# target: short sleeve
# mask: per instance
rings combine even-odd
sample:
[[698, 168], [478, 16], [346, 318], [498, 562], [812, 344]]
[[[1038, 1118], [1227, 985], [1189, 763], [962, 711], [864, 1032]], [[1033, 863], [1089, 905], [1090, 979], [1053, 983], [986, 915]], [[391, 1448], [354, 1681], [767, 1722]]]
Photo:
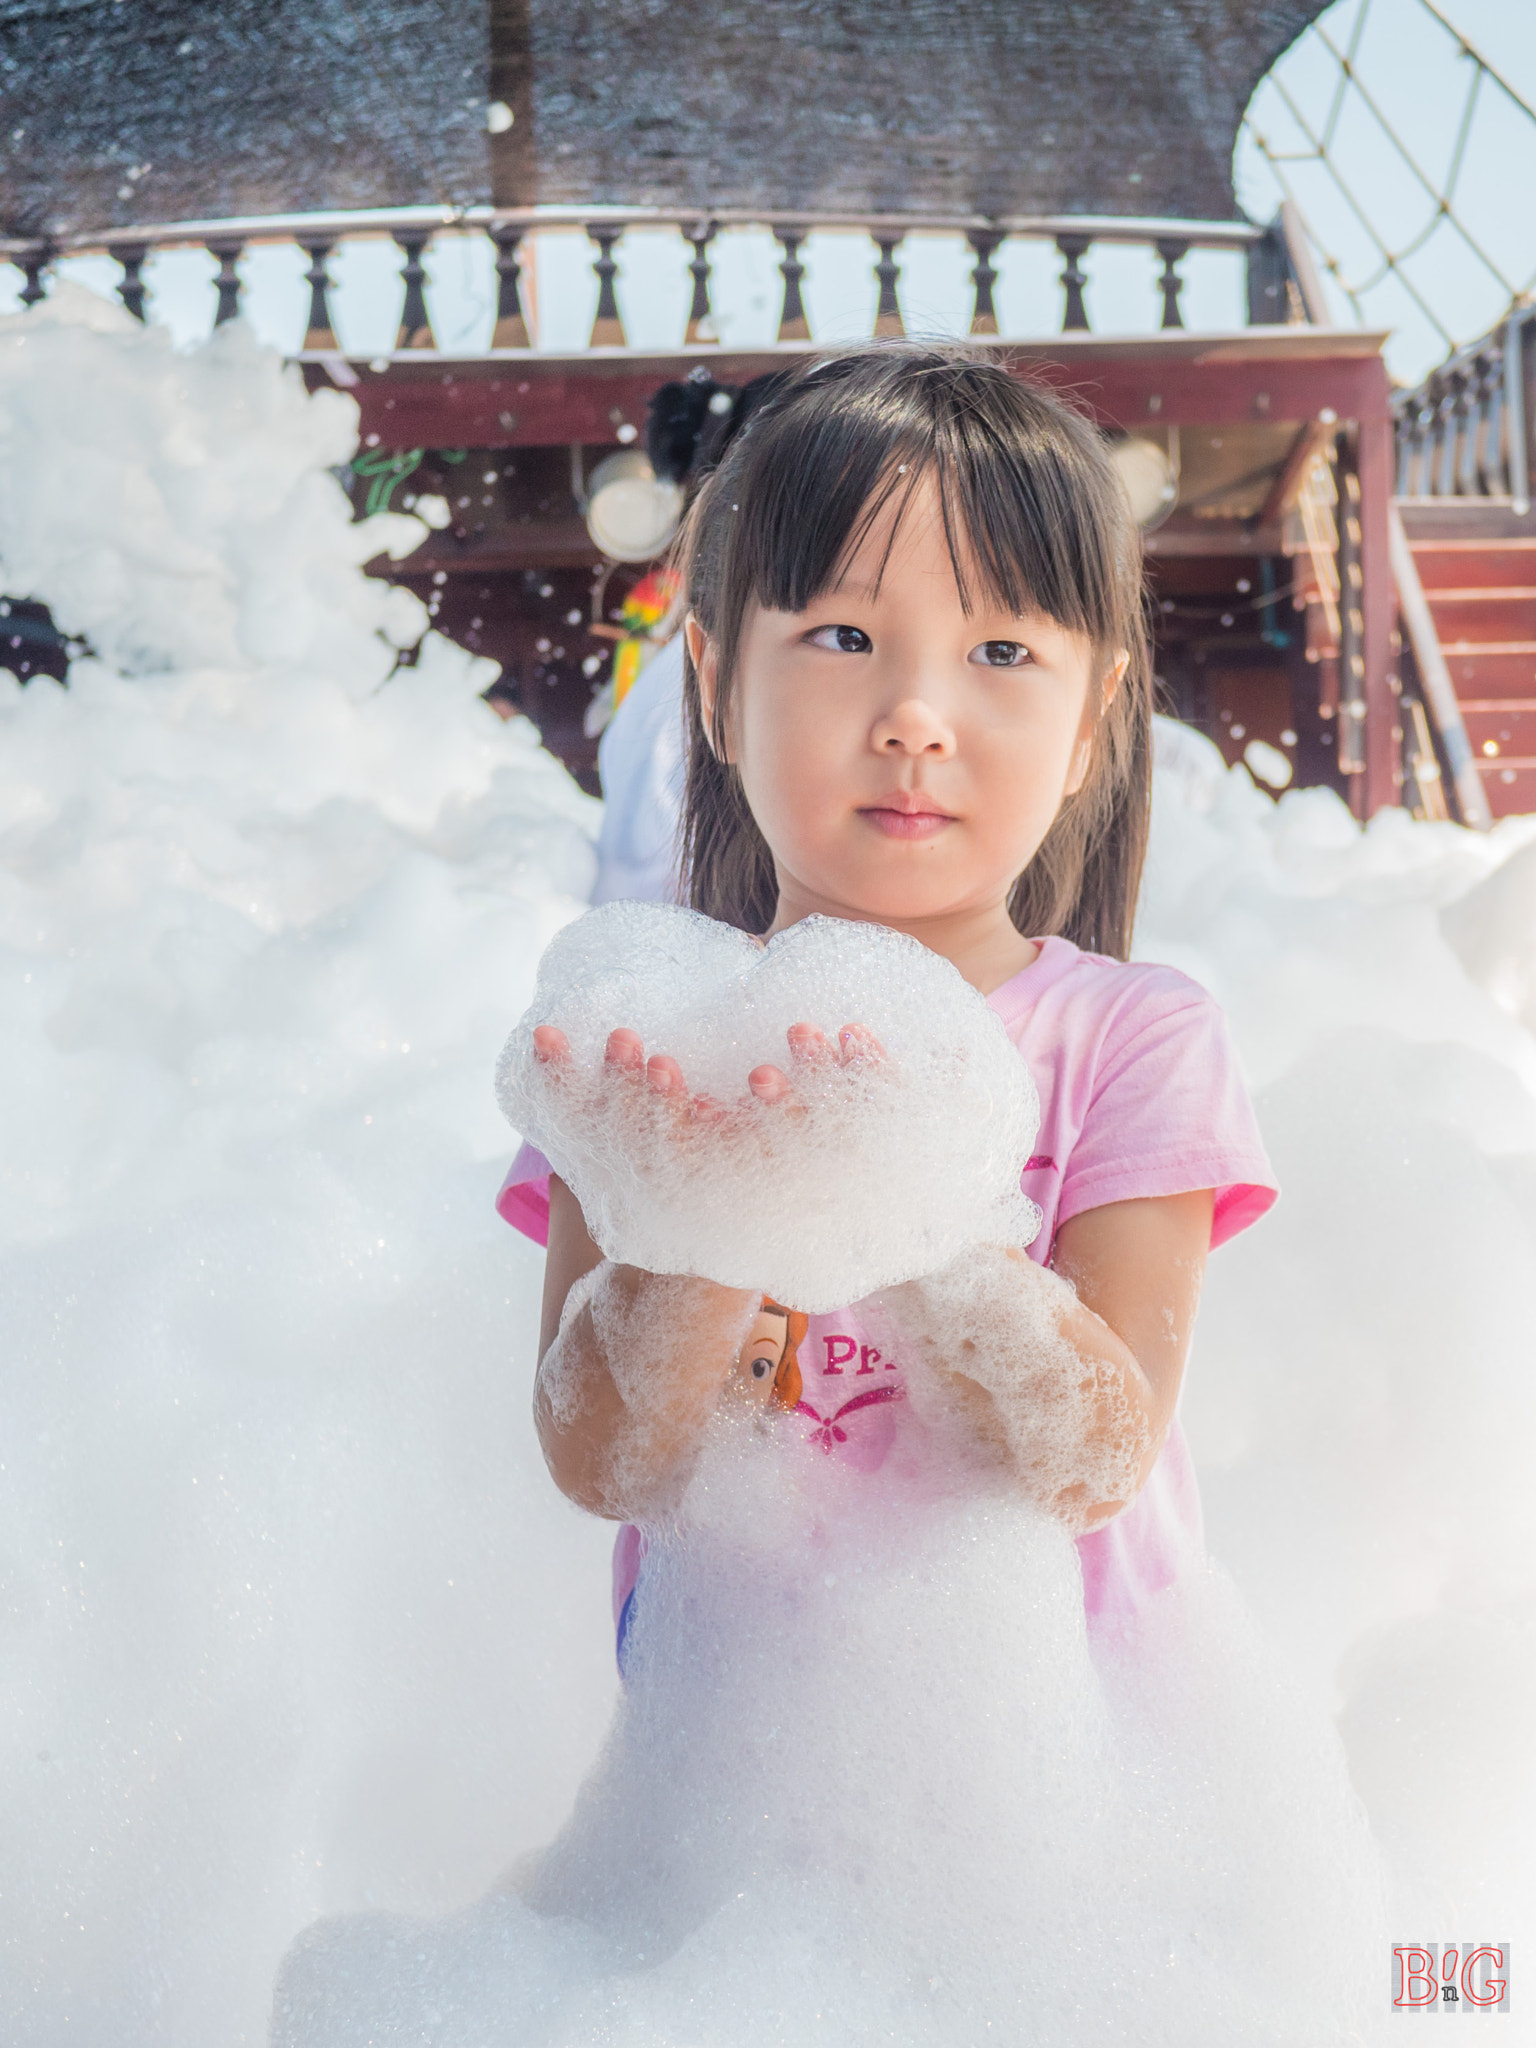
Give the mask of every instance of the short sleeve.
[[496, 1209], [504, 1220], [542, 1247], [547, 1246], [549, 1231], [549, 1194], [550, 1164], [543, 1154], [530, 1144], [524, 1143], [520, 1148], [496, 1198]]
[[1211, 1244], [1213, 1250], [1265, 1214], [1279, 1193], [1222, 1010], [1198, 986], [1179, 975], [1175, 984], [1126, 1007], [1120, 1028], [1107, 1031], [1080, 1131], [1064, 1170], [1057, 1223], [1107, 1203], [1212, 1189], [1215, 1197]]

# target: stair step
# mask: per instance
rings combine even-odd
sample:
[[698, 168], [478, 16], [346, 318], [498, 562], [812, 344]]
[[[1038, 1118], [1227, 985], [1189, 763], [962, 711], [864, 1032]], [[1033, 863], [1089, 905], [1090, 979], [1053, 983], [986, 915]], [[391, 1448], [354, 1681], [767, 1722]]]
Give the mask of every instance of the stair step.
[[1536, 535], [1490, 540], [1460, 537], [1410, 537], [1410, 549], [1416, 557], [1427, 554], [1466, 555], [1478, 556], [1515, 555], [1536, 551]]
[[1482, 553], [1475, 555], [1445, 555], [1438, 549], [1428, 556], [1413, 548], [1413, 563], [1427, 599], [1463, 592], [1472, 604], [1485, 603], [1484, 590], [1536, 590], [1536, 548], [1526, 555]]
[[1502, 754], [1536, 757], [1536, 707], [1524, 709], [1518, 703], [1476, 707], [1462, 701], [1461, 707], [1469, 740], [1478, 758], [1496, 758], [1485, 754], [1485, 748], [1491, 744]]
[[1536, 692], [1536, 652], [1520, 653], [1496, 652], [1484, 647], [1455, 651], [1443, 649], [1453, 685], [1460, 699], [1522, 697]]
[[1478, 763], [1482, 783], [1493, 817], [1497, 819], [1536, 812], [1536, 760], [1483, 760]]
[[1464, 499], [1396, 500], [1411, 545], [1464, 545], [1481, 548], [1523, 545], [1536, 536], [1536, 512], [1516, 515], [1509, 501]]
[[1518, 653], [1536, 647], [1536, 600], [1524, 604], [1470, 605], [1453, 601], [1443, 602], [1429, 592], [1430, 611], [1443, 649], [1464, 652], [1496, 649]]

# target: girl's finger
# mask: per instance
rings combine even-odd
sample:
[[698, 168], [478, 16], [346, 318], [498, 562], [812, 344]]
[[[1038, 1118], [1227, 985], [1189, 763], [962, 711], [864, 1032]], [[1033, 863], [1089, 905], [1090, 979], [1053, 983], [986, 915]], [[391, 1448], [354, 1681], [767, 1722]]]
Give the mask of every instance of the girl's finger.
[[884, 1049], [874, 1034], [862, 1025], [852, 1024], [844, 1026], [839, 1033], [839, 1045], [842, 1062], [846, 1065], [865, 1063], [874, 1064], [883, 1061], [886, 1057]]
[[634, 1031], [620, 1027], [609, 1034], [605, 1049], [605, 1063], [611, 1066], [622, 1068], [638, 1076], [645, 1064], [642, 1040]]
[[686, 1085], [679, 1063], [669, 1056], [655, 1055], [646, 1063], [645, 1070], [648, 1085], [657, 1095], [686, 1097], [687, 1091]]
[[748, 1077], [748, 1087], [754, 1097], [765, 1103], [782, 1103], [794, 1094], [792, 1083], [782, 1070], [772, 1065], [761, 1065], [751, 1071]]
[[533, 1041], [535, 1057], [542, 1063], [559, 1065], [568, 1062], [571, 1056], [570, 1044], [565, 1034], [558, 1027], [543, 1025], [534, 1028]]
[[834, 1057], [832, 1049], [824, 1033], [809, 1023], [797, 1023], [789, 1028], [787, 1035], [792, 1060], [808, 1064], [830, 1063]]

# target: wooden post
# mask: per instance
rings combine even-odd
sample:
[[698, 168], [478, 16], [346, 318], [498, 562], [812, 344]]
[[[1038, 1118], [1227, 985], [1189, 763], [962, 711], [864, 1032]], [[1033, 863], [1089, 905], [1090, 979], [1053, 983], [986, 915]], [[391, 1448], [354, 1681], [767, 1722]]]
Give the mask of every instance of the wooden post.
[[1362, 655], [1366, 726], [1364, 816], [1402, 802], [1402, 741], [1400, 700], [1392, 689], [1392, 640], [1395, 606], [1390, 540], [1393, 471], [1392, 422], [1383, 407], [1381, 416], [1363, 420], [1358, 427], [1359, 541], [1363, 605]]
[[44, 243], [33, 246], [14, 259], [23, 273], [24, 285], [19, 295], [21, 303], [29, 308], [47, 296], [47, 287], [43, 280], [55, 253], [51, 244]]
[[810, 340], [810, 332], [801, 292], [801, 284], [806, 267], [800, 262], [798, 252], [806, 231], [798, 226], [778, 226], [774, 234], [784, 250], [784, 258], [779, 267], [784, 280], [784, 294], [777, 334], [778, 341]]
[[589, 341], [589, 347], [609, 346], [624, 347], [626, 340], [614, 285], [618, 267], [612, 251], [623, 231], [622, 227], [589, 223], [586, 232], [600, 252], [592, 267], [599, 281], [599, 297]]
[[332, 245], [330, 238], [304, 241], [300, 245], [310, 259], [310, 268], [303, 274], [311, 289], [311, 300], [303, 346], [306, 351], [337, 351], [339, 347], [328, 299], [330, 284], [327, 261]]
[[121, 266], [123, 276], [116, 289], [122, 302], [131, 315], [141, 323], [147, 321], [146, 290], [142, 277], [142, 268], [147, 252], [143, 244], [109, 244], [108, 254]]
[[968, 238], [977, 259], [973, 271], [974, 303], [970, 332], [973, 336], [997, 336], [999, 332], [994, 300], [994, 287], [998, 274], [991, 260], [1003, 238], [1000, 233], [988, 231], [970, 231]]
[[421, 257], [432, 236], [432, 230], [397, 230], [394, 238], [406, 257], [401, 273], [405, 289], [400, 326], [396, 342], [396, 351], [436, 348], [424, 294], [426, 271]]
[[717, 229], [713, 221], [701, 220], [686, 231], [686, 238], [693, 246], [694, 256], [688, 267], [693, 279], [693, 292], [689, 316], [685, 332], [685, 347], [717, 342], [719, 338], [711, 309], [709, 290], [711, 267], [708, 255], [709, 245]]
[[904, 336], [905, 329], [897, 295], [899, 272], [894, 253], [903, 238], [899, 236], [892, 237], [876, 234], [874, 238], [881, 254], [874, 273], [880, 288], [874, 330], [875, 338], [895, 338]]
[[491, 225], [488, 233], [496, 251], [495, 266], [498, 278], [497, 309], [491, 344], [493, 349], [527, 349], [530, 345], [530, 338], [521, 302], [519, 246], [525, 231], [521, 225], [498, 224]]
[[1163, 268], [1158, 284], [1162, 297], [1162, 316], [1161, 325], [1163, 329], [1178, 329], [1184, 326], [1179, 301], [1183, 283], [1177, 267], [1187, 254], [1190, 245], [1186, 239], [1158, 239], [1155, 245], [1157, 253], [1162, 260]]
[[238, 260], [244, 246], [241, 240], [224, 241], [211, 241], [205, 244], [208, 252], [218, 260], [219, 266], [215, 281], [218, 296], [214, 322], [216, 328], [239, 316], [242, 285], [238, 270]]
[[1366, 683], [1364, 581], [1358, 430], [1352, 429], [1340, 435], [1336, 468], [1337, 577], [1338, 581], [1338, 705], [1335, 723], [1338, 771], [1347, 779], [1351, 808], [1362, 819], [1370, 815], [1366, 785], [1366, 744], [1368, 705]]
[[1065, 261], [1061, 276], [1065, 297], [1062, 327], [1063, 332], [1089, 329], [1084, 297], [1087, 275], [1081, 265], [1081, 259], [1091, 246], [1091, 238], [1083, 235], [1059, 235], [1055, 244]]

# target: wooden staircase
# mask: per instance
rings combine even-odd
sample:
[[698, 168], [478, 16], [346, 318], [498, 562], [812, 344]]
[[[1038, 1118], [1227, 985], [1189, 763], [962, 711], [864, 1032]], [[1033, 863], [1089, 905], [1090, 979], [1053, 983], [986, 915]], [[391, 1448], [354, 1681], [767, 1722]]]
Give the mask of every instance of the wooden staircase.
[[1404, 499], [1398, 501], [1408, 541], [1441, 646], [1493, 817], [1536, 812], [1536, 515], [1517, 516], [1509, 507], [1483, 501]]

